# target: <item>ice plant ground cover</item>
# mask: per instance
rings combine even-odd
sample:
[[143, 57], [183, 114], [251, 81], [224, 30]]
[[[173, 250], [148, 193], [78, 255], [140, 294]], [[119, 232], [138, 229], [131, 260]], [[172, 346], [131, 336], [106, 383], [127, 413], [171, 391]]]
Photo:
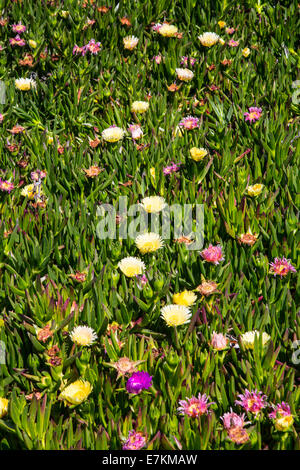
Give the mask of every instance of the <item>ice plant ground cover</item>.
[[[1, 1], [0, 36], [0, 161], [0, 449], [190, 449], [299, 449], [299, 365], [300, 361], [299, 282], [298, 191], [300, 143], [299, 72], [300, 57], [296, 38], [300, 28], [298, 2], [277, 2], [209, 0], [113, 1], [106, 4], [96, 0], [15, 0]], [[136, 239], [101, 239], [97, 236], [98, 210], [102, 203], [117, 206], [120, 197], [126, 196], [131, 204], [142, 203], [147, 212], [159, 215], [165, 205], [204, 204], [204, 247], [191, 251], [189, 235], [162, 240], [154, 233]]]

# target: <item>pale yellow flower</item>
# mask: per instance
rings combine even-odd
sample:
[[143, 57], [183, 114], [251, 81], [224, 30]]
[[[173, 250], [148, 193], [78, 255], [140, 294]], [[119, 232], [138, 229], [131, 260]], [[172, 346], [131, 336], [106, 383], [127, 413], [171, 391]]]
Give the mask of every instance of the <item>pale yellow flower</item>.
[[283, 416], [276, 419], [274, 425], [275, 423], [275, 428], [279, 431], [286, 431], [290, 428], [294, 421], [293, 416], [291, 415], [286, 415], [288, 416]]
[[163, 209], [166, 205], [165, 200], [163, 197], [157, 196], [150, 196], [152, 197], [147, 197], [143, 199], [142, 198], [141, 204], [145, 211], [149, 213], [157, 213], [163, 210]]
[[140, 251], [143, 254], [151, 252], [154, 252], [163, 247], [163, 242], [161, 238], [158, 234], [151, 232], [149, 233], [142, 234], [137, 237], [135, 241], [137, 247]]
[[224, 39], [220, 37], [218, 42], [220, 43], [218, 44], [224, 45], [225, 44], [225, 40]]
[[30, 39], [28, 42], [30, 47], [34, 49], [37, 47], [37, 42], [33, 40]]
[[248, 195], [250, 196], [254, 196], [254, 197], [259, 195], [262, 191], [264, 186], [263, 184], [256, 184], [252, 186], [248, 186], [247, 191]]
[[149, 103], [146, 101], [136, 101], [132, 103], [131, 107], [131, 111], [135, 113], [142, 113], [146, 112], [149, 108]]
[[158, 33], [163, 36], [168, 37], [173, 37], [177, 35], [178, 29], [176, 26], [164, 23], [158, 30]]
[[172, 305], [167, 305], [162, 308], [161, 311], [161, 315], [163, 319], [164, 319], [168, 326], [179, 326], [185, 324], [189, 322], [192, 314], [191, 313], [189, 308], [183, 305], [171, 304]]
[[150, 169], [150, 174], [155, 180], [155, 168], [153, 167], [151, 168]]
[[179, 79], [186, 82], [192, 80], [193, 76], [194, 78], [194, 73], [190, 70], [186, 68], [176, 68], [176, 73]]
[[36, 87], [36, 83], [33, 79], [29, 78], [21, 78], [19, 79], [15, 79], [15, 87], [20, 90], [25, 91], [27, 91], [31, 89]]
[[102, 137], [105, 141], [113, 143], [118, 141], [122, 139], [124, 137], [125, 131], [122, 129], [116, 126], [112, 126], [102, 131]]
[[87, 326], [77, 326], [71, 331], [70, 336], [71, 340], [78, 345], [83, 346], [89, 346], [93, 344], [97, 338], [97, 335], [95, 331], [91, 328]]
[[250, 54], [251, 52], [249, 48], [244, 48], [242, 51], [242, 55], [247, 58]]
[[38, 191], [34, 184], [29, 184], [22, 189], [21, 194], [21, 195], [25, 197], [26, 197], [27, 195], [28, 199], [33, 200], [35, 195], [39, 192]]
[[8, 410], [8, 403], [9, 403], [8, 399], [0, 397], [0, 417], [1, 419], [7, 414]]
[[208, 153], [208, 151], [204, 148], [200, 148], [194, 147], [190, 149], [190, 153], [193, 160], [197, 162], [202, 160]]
[[198, 37], [198, 38], [203, 46], [208, 47], [210, 47], [214, 45], [219, 41], [219, 37], [216, 33], [212, 32], [204, 32], [203, 34]]
[[137, 37], [133, 36], [128, 36], [124, 38], [123, 39], [124, 48], [129, 50], [133, 50], [136, 46], [138, 44], [139, 40]]
[[145, 269], [145, 265], [143, 261], [142, 262], [139, 258], [133, 257], [126, 257], [121, 260], [118, 264], [119, 269], [128, 277], [134, 277], [134, 276], [142, 274]]
[[[241, 338], [244, 345], [246, 349], [253, 349], [254, 345], [255, 337], [259, 338], [260, 334], [260, 332], [256, 330], [252, 331], [249, 331], [241, 335]], [[262, 345], [265, 346], [267, 345], [271, 338], [267, 333], [263, 332], [262, 335]]]
[[60, 395], [59, 399], [64, 401], [68, 405], [78, 405], [85, 401], [92, 391], [92, 385], [87, 381], [80, 379], [72, 383], [63, 390]]
[[196, 294], [192, 291], [183, 290], [185, 291], [178, 293], [177, 293], [173, 295], [173, 300], [174, 304], [180, 305], [187, 306], [187, 307], [192, 305], [196, 302], [197, 298]]

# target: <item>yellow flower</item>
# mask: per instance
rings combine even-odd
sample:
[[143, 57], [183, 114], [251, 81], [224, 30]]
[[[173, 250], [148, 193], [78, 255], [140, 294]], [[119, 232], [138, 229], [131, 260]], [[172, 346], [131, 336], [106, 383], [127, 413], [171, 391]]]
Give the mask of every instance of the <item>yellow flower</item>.
[[218, 24], [221, 29], [222, 29], [226, 26], [226, 22], [225, 22], [221, 20], [217, 22], [219, 23]]
[[143, 199], [142, 198], [141, 204], [146, 212], [151, 213], [157, 213], [161, 211], [166, 205], [165, 200], [163, 197], [157, 196], [150, 196], [152, 197], [147, 197]]
[[198, 38], [203, 46], [208, 47], [210, 47], [214, 45], [219, 41], [219, 37], [216, 33], [212, 32], [204, 32], [203, 34], [198, 37]]
[[1, 317], [0, 319], [0, 331], [4, 326], [5, 324], [3, 319]]
[[123, 39], [124, 48], [129, 50], [133, 50], [136, 46], [138, 44], [139, 40], [137, 37], [133, 36], [128, 36], [124, 38]]
[[33, 200], [35, 195], [37, 194], [37, 190], [34, 185], [35, 184], [29, 184], [22, 189], [21, 194], [21, 195], [25, 197], [26, 197], [27, 195], [28, 199]]
[[65, 10], [63, 10], [61, 11], [61, 15], [63, 18], [67, 18], [69, 15], [69, 11]]
[[132, 103], [131, 107], [131, 111], [135, 113], [143, 113], [147, 111], [149, 107], [149, 103], [145, 101], [136, 101]]
[[189, 322], [191, 317], [191, 313], [189, 308], [183, 305], [171, 304], [172, 305], [167, 305], [161, 309], [161, 315], [163, 319], [164, 319], [168, 326], [179, 326], [185, 324]]
[[189, 81], [194, 77], [194, 73], [190, 70], [186, 68], [185, 69], [181, 68], [176, 68], [176, 73], [179, 79], [183, 81]]
[[50, 134], [47, 136], [47, 144], [53, 144], [54, 140], [53, 136]]
[[67, 405], [78, 405], [82, 403], [89, 396], [92, 391], [92, 385], [87, 381], [80, 379], [72, 383], [63, 390], [60, 395], [59, 399], [64, 401]]
[[2, 418], [7, 414], [8, 410], [8, 399], [0, 397], [0, 418]]
[[143, 261], [142, 262], [139, 258], [133, 257], [126, 257], [121, 260], [118, 264], [119, 269], [128, 277], [134, 277], [134, 276], [142, 274], [143, 270], [145, 269], [145, 265]]
[[150, 169], [150, 174], [155, 180], [155, 168], [153, 167], [151, 168]]
[[247, 191], [248, 195], [251, 196], [257, 196], [261, 193], [264, 186], [263, 184], [256, 184], [252, 186], [248, 186]]
[[30, 39], [28, 42], [30, 47], [34, 49], [38, 46], [37, 45], [36, 41]]
[[135, 241], [136, 245], [142, 254], [148, 253], [150, 252], [154, 252], [161, 248], [163, 246], [163, 242], [161, 238], [158, 234], [152, 232], [148, 233], [142, 234], [137, 237]]
[[29, 78], [21, 78], [19, 79], [15, 79], [15, 87], [20, 90], [25, 91], [27, 91], [31, 89], [36, 87], [36, 82], [33, 80]]
[[74, 328], [70, 334], [70, 337], [72, 341], [78, 345], [83, 346], [88, 346], [92, 345], [97, 338], [97, 334], [95, 332], [92, 328], [85, 326], [79, 326]]
[[202, 160], [208, 153], [207, 149], [194, 147], [190, 149], [190, 153], [193, 160], [197, 162]]
[[194, 304], [196, 302], [197, 298], [196, 294], [193, 293], [195, 292], [184, 290], [183, 292], [174, 294], [173, 296], [173, 300], [174, 304], [186, 306], [190, 306]]
[[158, 30], [158, 33], [163, 36], [168, 37], [173, 37], [177, 35], [178, 29], [176, 26], [164, 23]]
[[245, 48], [242, 50], [242, 54], [244, 57], [248, 57], [249, 56], [251, 51], [250, 50], [249, 48]]
[[102, 137], [105, 141], [113, 143], [114, 142], [116, 142], [120, 140], [124, 137], [125, 131], [122, 129], [116, 126], [112, 126], [102, 131]]
[[[253, 331], [249, 331], [241, 335], [241, 338], [244, 345], [246, 349], [253, 349], [254, 345], [255, 337], [259, 337], [260, 333], [259, 331], [255, 330]], [[267, 345], [271, 338], [267, 333], [263, 332], [262, 335], [262, 345], [265, 346]]]
[[287, 431], [290, 427], [293, 424], [294, 420], [292, 415], [286, 415], [288, 416], [283, 416], [279, 418], [276, 419], [274, 425], [275, 423], [275, 428], [279, 431]]
[[224, 45], [225, 43], [224, 39], [220, 38], [219, 37], [219, 42], [218, 40], [219, 44]]

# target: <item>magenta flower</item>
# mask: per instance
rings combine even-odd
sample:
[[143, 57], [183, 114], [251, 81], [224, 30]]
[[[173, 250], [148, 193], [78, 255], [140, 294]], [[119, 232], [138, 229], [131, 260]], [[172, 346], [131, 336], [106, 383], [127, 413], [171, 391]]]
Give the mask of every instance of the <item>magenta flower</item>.
[[242, 394], [238, 395], [239, 400], [235, 400], [235, 404], [241, 405], [245, 410], [251, 412], [255, 414], [259, 413], [261, 409], [265, 408], [267, 405], [266, 399], [267, 397], [260, 392], [254, 391], [250, 391], [246, 389], [244, 395]]
[[274, 258], [274, 262], [270, 263], [270, 273], [274, 274], [274, 276], [279, 275], [282, 279], [282, 276], [286, 276], [289, 272], [296, 272], [296, 271], [295, 267], [291, 264], [289, 260], [283, 257], [282, 259], [278, 258]]
[[191, 116], [187, 116], [180, 121], [179, 126], [189, 130], [199, 127], [199, 118]]
[[25, 26], [20, 23], [16, 24], [13, 24], [12, 27], [13, 32], [20, 33], [22, 33], [26, 31], [26, 26]]
[[153, 25], [151, 29], [154, 31], [158, 31], [162, 25], [163, 24], [158, 23], [154, 25], [154, 27]]
[[12, 46], [16, 46], [14, 45], [21, 46], [19, 47], [25, 46], [26, 42], [24, 39], [20, 39], [22, 38], [18, 35], [17, 34], [15, 38], [10, 38], [9, 41]]
[[76, 54], [82, 54], [80, 55], [84, 56], [86, 52], [86, 46], [81, 46], [81, 47], [76, 44], [75, 44], [73, 48], [73, 55]]
[[0, 123], [2, 123], [4, 118], [3, 114], [0, 113]]
[[87, 50], [93, 54], [97, 54], [101, 48], [102, 46], [100, 42], [95, 43], [95, 39], [91, 39], [87, 45], [85, 46]]
[[214, 246], [211, 243], [208, 248], [203, 250], [200, 254], [204, 259], [205, 261], [210, 262], [214, 264], [219, 264], [220, 261], [224, 261], [223, 253], [222, 252], [222, 248], [220, 245]]
[[269, 414], [269, 418], [274, 419], [279, 418], [277, 417], [291, 416], [291, 412], [290, 407], [287, 403], [283, 402], [281, 402], [281, 404], [274, 405], [270, 405], [273, 407], [273, 411]]
[[176, 410], [182, 415], [186, 415], [194, 418], [202, 415], [209, 412], [208, 408], [214, 403], [212, 402], [208, 403], [208, 398], [205, 394], [201, 395], [199, 392], [197, 399], [194, 395], [190, 398], [186, 398], [186, 400], [182, 400], [178, 402], [180, 406]]
[[258, 120], [261, 116], [262, 112], [262, 108], [253, 107], [249, 107], [249, 112], [245, 112], [244, 114], [246, 122], [247, 121], [254, 122]]
[[146, 442], [146, 438], [141, 432], [137, 432], [133, 430], [129, 431], [128, 437], [125, 443], [122, 448], [122, 450], [139, 450], [145, 446], [147, 441]]
[[0, 189], [3, 191], [5, 191], [9, 193], [14, 189], [14, 184], [8, 181], [4, 181], [0, 179]]
[[147, 372], [141, 371], [142, 372], [137, 372], [132, 374], [132, 375], [128, 380], [126, 384], [126, 390], [130, 393], [137, 394], [141, 392], [142, 390], [151, 388], [152, 382], [152, 376], [150, 376]]
[[166, 175], [168, 175], [170, 174], [178, 171], [180, 167], [181, 163], [177, 164], [173, 162], [171, 162], [171, 165], [166, 167], [163, 169], [163, 173]]
[[180, 64], [185, 66], [187, 67], [188, 65], [188, 61], [192, 67], [195, 63], [197, 59], [192, 57], [183, 56], [181, 59], [181, 60]]
[[239, 42], [232, 39], [230, 41], [229, 39], [228, 45], [232, 47], [236, 47], [239, 46]]
[[244, 421], [245, 417], [245, 414], [239, 415], [233, 412], [231, 407], [230, 412], [226, 413], [220, 418], [223, 422], [224, 427], [227, 431], [233, 428], [243, 428], [245, 424], [249, 424], [251, 422], [246, 422]]
[[148, 283], [148, 280], [145, 274], [141, 275], [136, 275], [136, 279], [139, 281], [142, 288]]

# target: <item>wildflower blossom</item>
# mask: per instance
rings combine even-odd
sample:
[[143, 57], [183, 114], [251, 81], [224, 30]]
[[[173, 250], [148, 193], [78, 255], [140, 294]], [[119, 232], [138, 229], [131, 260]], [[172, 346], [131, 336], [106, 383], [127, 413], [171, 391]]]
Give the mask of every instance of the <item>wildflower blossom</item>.
[[235, 28], [231, 27], [232, 28], [227, 28], [225, 29], [226, 33], [231, 35], [232, 34], [235, 32]]
[[128, 358], [127, 357], [123, 357], [116, 361], [117, 362], [111, 364], [112, 367], [116, 369], [118, 373], [117, 377], [117, 381], [121, 376], [124, 376], [128, 374], [132, 374], [136, 372], [136, 367], [140, 364], [144, 362], [143, 360], [136, 361], [132, 361]]
[[259, 195], [262, 191], [264, 187], [264, 185], [262, 184], [256, 184], [252, 186], [248, 186], [247, 190], [247, 194], [250, 196], [255, 197]]
[[129, 50], [133, 50], [136, 46], [138, 44], [139, 40], [137, 37], [133, 36], [128, 36], [124, 38], [123, 39], [124, 48]]
[[141, 113], [139, 114], [146, 112], [149, 108], [149, 103], [146, 101], [136, 101], [132, 103], [131, 107], [131, 111], [134, 113]]
[[213, 333], [211, 341], [211, 345], [214, 350], [220, 351], [226, 349], [228, 346], [228, 342], [229, 342], [228, 338], [221, 333], [217, 334], [214, 330]]
[[17, 23], [19, 24], [13, 24], [12, 27], [13, 32], [20, 33], [22, 33], [26, 31], [26, 26], [21, 24], [22, 23]]
[[11, 182], [6, 180], [6, 181], [1, 180], [1, 177], [0, 180], [0, 190], [5, 191], [9, 193], [14, 189], [14, 184]]
[[8, 406], [9, 402], [8, 399], [0, 397], [0, 419], [1, 419], [7, 414], [8, 410]]
[[250, 54], [251, 52], [249, 48], [245, 48], [242, 50], [242, 54], [246, 59]]
[[142, 234], [138, 236], [137, 237], [135, 241], [136, 245], [142, 254], [148, 253], [150, 252], [154, 252], [163, 247], [163, 242], [161, 238], [158, 234], [151, 232], [149, 233]]
[[92, 166], [87, 169], [84, 169], [84, 171], [88, 177], [94, 177], [99, 175], [99, 174], [104, 170], [99, 167], [95, 165], [96, 166]]
[[282, 276], [286, 276], [289, 272], [296, 272], [296, 268], [290, 263], [290, 260], [284, 257], [282, 258], [275, 258], [273, 262], [270, 263], [270, 273], [274, 274], [274, 276], [279, 275], [282, 279]]
[[276, 405], [271, 405], [273, 409], [273, 411], [269, 414], [269, 418], [274, 419], [275, 419], [278, 417], [290, 416], [291, 414], [291, 412], [289, 404], [282, 401], [282, 402]]
[[186, 290], [182, 291], [184, 292], [177, 293], [173, 295], [173, 300], [174, 304], [186, 306], [188, 307], [192, 305], [196, 302], [197, 298], [196, 294], [194, 292]]
[[194, 147], [190, 149], [190, 153], [193, 160], [197, 162], [202, 160], [204, 157], [208, 155], [208, 153], [207, 149], [203, 148], [200, 148]]
[[178, 29], [175, 25], [171, 25], [166, 23], [162, 23], [164, 24], [157, 26], [157, 30], [159, 34], [165, 37], [173, 37], [177, 36], [178, 30]]
[[178, 78], [183, 81], [189, 81], [193, 78], [194, 74], [192, 71], [186, 68], [184, 69], [180, 68], [176, 68], [175, 72], [176, 72]]
[[128, 129], [128, 130], [131, 134], [133, 139], [136, 140], [140, 139], [143, 135], [143, 132], [140, 125], [138, 124], [131, 124]]
[[238, 238], [239, 243], [245, 244], [251, 246], [255, 244], [258, 238], [258, 234], [254, 233], [253, 235], [250, 230], [247, 233], [241, 234]]
[[117, 142], [123, 138], [125, 133], [126, 132], [122, 129], [114, 125], [102, 131], [102, 138], [106, 141], [112, 143]]
[[240, 427], [236, 427], [229, 430], [228, 431], [228, 436], [231, 441], [239, 445], [243, 444], [249, 441], [250, 439], [250, 437], [248, 433], [244, 428]]
[[195, 128], [199, 127], [199, 118], [191, 116], [187, 116], [180, 121], [179, 126], [182, 127], [187, 130], [191, 130]]
[[85, 46], [87, 51], [91, 52], [92, 54], [97, 55], [102, 46], [100, 42], [98, 42], [96, 43], [95, 39], [91, 39], [87, 45]]
[[216, 265], [220, 263], [219, 262], [224, 260], [223, 254], [222, 251], [222, 247], [219, 245], [213, 246], [211, 243], [208, 248], [203, 250], [200, 254], [204, 259], [205, 261], [210, 262]]
[[186, 415], [190, 417], [195, 418], [200, 416], [209, 412], [209, 407], [214, 403], [212, 402], [208, 403], [208, 398], [205, 394], [201, 395], [199, 392], [198, 397], [193, 396], [190, 398], [186, 398], [186, 400], [180, 400], [179, 403], [180, 406], [176, 410], [182, 415]]
[[250, 391], [246, 389], [244, 394], [239, 394], [238, 397], [241, 400], [237, 400], [236, 399], [235, 404], [240, 405], [248, 412], [248, 411], [256, 415], [258, 413], [264, 408], [267, 406], [266, 398], [267, 398], [261, 391], [253, 390], [255, 391]]
[[231, 407], [230, 412], [224, 414], [221, 418], [223, 425], [226, 430], [229, 430], [233, 428], [243, 428], [245, 424], [249, 424], [249, 422], [245, 422], [245, 414], [239, 415], [233, 412]]
[[78, 405], [85, 401], [88, 397], [92, 391], [92, 385], [87, 381], [79, 379], [69, 385], [65, 388], [64, 388], [59, 397], [59, 399], [64, 401], [68, 405]]
[[15, 87], [20, 90], [25, 91], [27, 91], [31, 89], [32, 88], [36, 88], [36, 83], [33, 79], [29, 78], [22, 78], [18, 79], [15, 79]]
[[245, 112], [244, 115], [245, 117], [245, 121], [250, 121], [250, 123], [257, 121], [261, 116], [262, 112], [262, 108], [253, 107], [249, 107], [249, 112]]
[[205, 280], [195, 289], [200, 292], [201, 295], [207, 296], [212, 294], [215, 292], [216, 292], [218, 284], [216, 282], [212, 281], [205, 281]]
[[239, 42], [232, 39], [228, 42], [228, 45], [231, 47], [237, 47], [239, 46]]
[[177, 163], [171, 162], [171, 165], [164, 168], [163, 171], [164, 175], [168, 175], [178, 171], [181, 163], [175, 164]]
[[268, 334], [264, 332], [261, 334], [258, 330], [253, 330], [255, 331], [249, 331], [241, 335], [241, 338], [244, 345], [246, 349], [253, 349], [254, 347], [255, 337], [260, 337], [260, 333], [262, 336], [262, 343], [263, 347], [267, 345], [271, 338]]
[[87, 326], [76, 326], [70, 333], [70, 337], [72, 341], [76, 344], [80, 346], [91, 346], [97, 339], [97, 335], [95, 331], [91, 328]]
[[217, 22], [219, 23], [218, 24], [221, 29], [222, 29], [226, 26], [226, 22], [221, 20]]
[[149, 197], [143, 198], [140, 204], [144, 209], [146, 212], [151, 213], [157, 213], [163, 210], [163, 209], [166, 205], [165, 199], [163, 197], [157, 196], [151, 196]]
[[147, 439], [141, 432], [137, 432], [133, 430], [132, 430], [130, 431], [129, 432], [128, 437], [122, 448], [122, 450], [139, 450], [146, 446], [147, 440]]
[[189, 307], [182, 305], [172, 304], [164, 306], [161, 310], [161, 315], [163, 319], [164, 319], [168, 326], [180, 326], [189, 322], [192, 314], [191, 313]]
[[118, 264], [119, 269], [128, 277], [134, 277], [134, 276], [142, 274], [143, 270], [145, 269], [145, 265], [139, 258], [133, 257], [126, 257], [121, 260]]
[[149, 389], [151, 387], [152, 383], [152, 376], [149, 375], [148, 372], [143, 371], [139, 371], [132, 374], [132, 375], [128, 380], [126, 384], [126, 389], [129, 393], [138, 394], [143, 390], [145, 389]]
[[26, 45], [26, 41], [23, 39], [17, 34], [15, 38], [11, 38], [9, 39], [10, 45], [15, 46], [17, 46], [22, 47]]
[[210, 47], [214, 45], [218, 42], [219, 38], [219, 37], [216, 33], [212, 32], [204, 32], [202, 35], [198, 36], [198, 38], [203, 46], [208, 47]]

